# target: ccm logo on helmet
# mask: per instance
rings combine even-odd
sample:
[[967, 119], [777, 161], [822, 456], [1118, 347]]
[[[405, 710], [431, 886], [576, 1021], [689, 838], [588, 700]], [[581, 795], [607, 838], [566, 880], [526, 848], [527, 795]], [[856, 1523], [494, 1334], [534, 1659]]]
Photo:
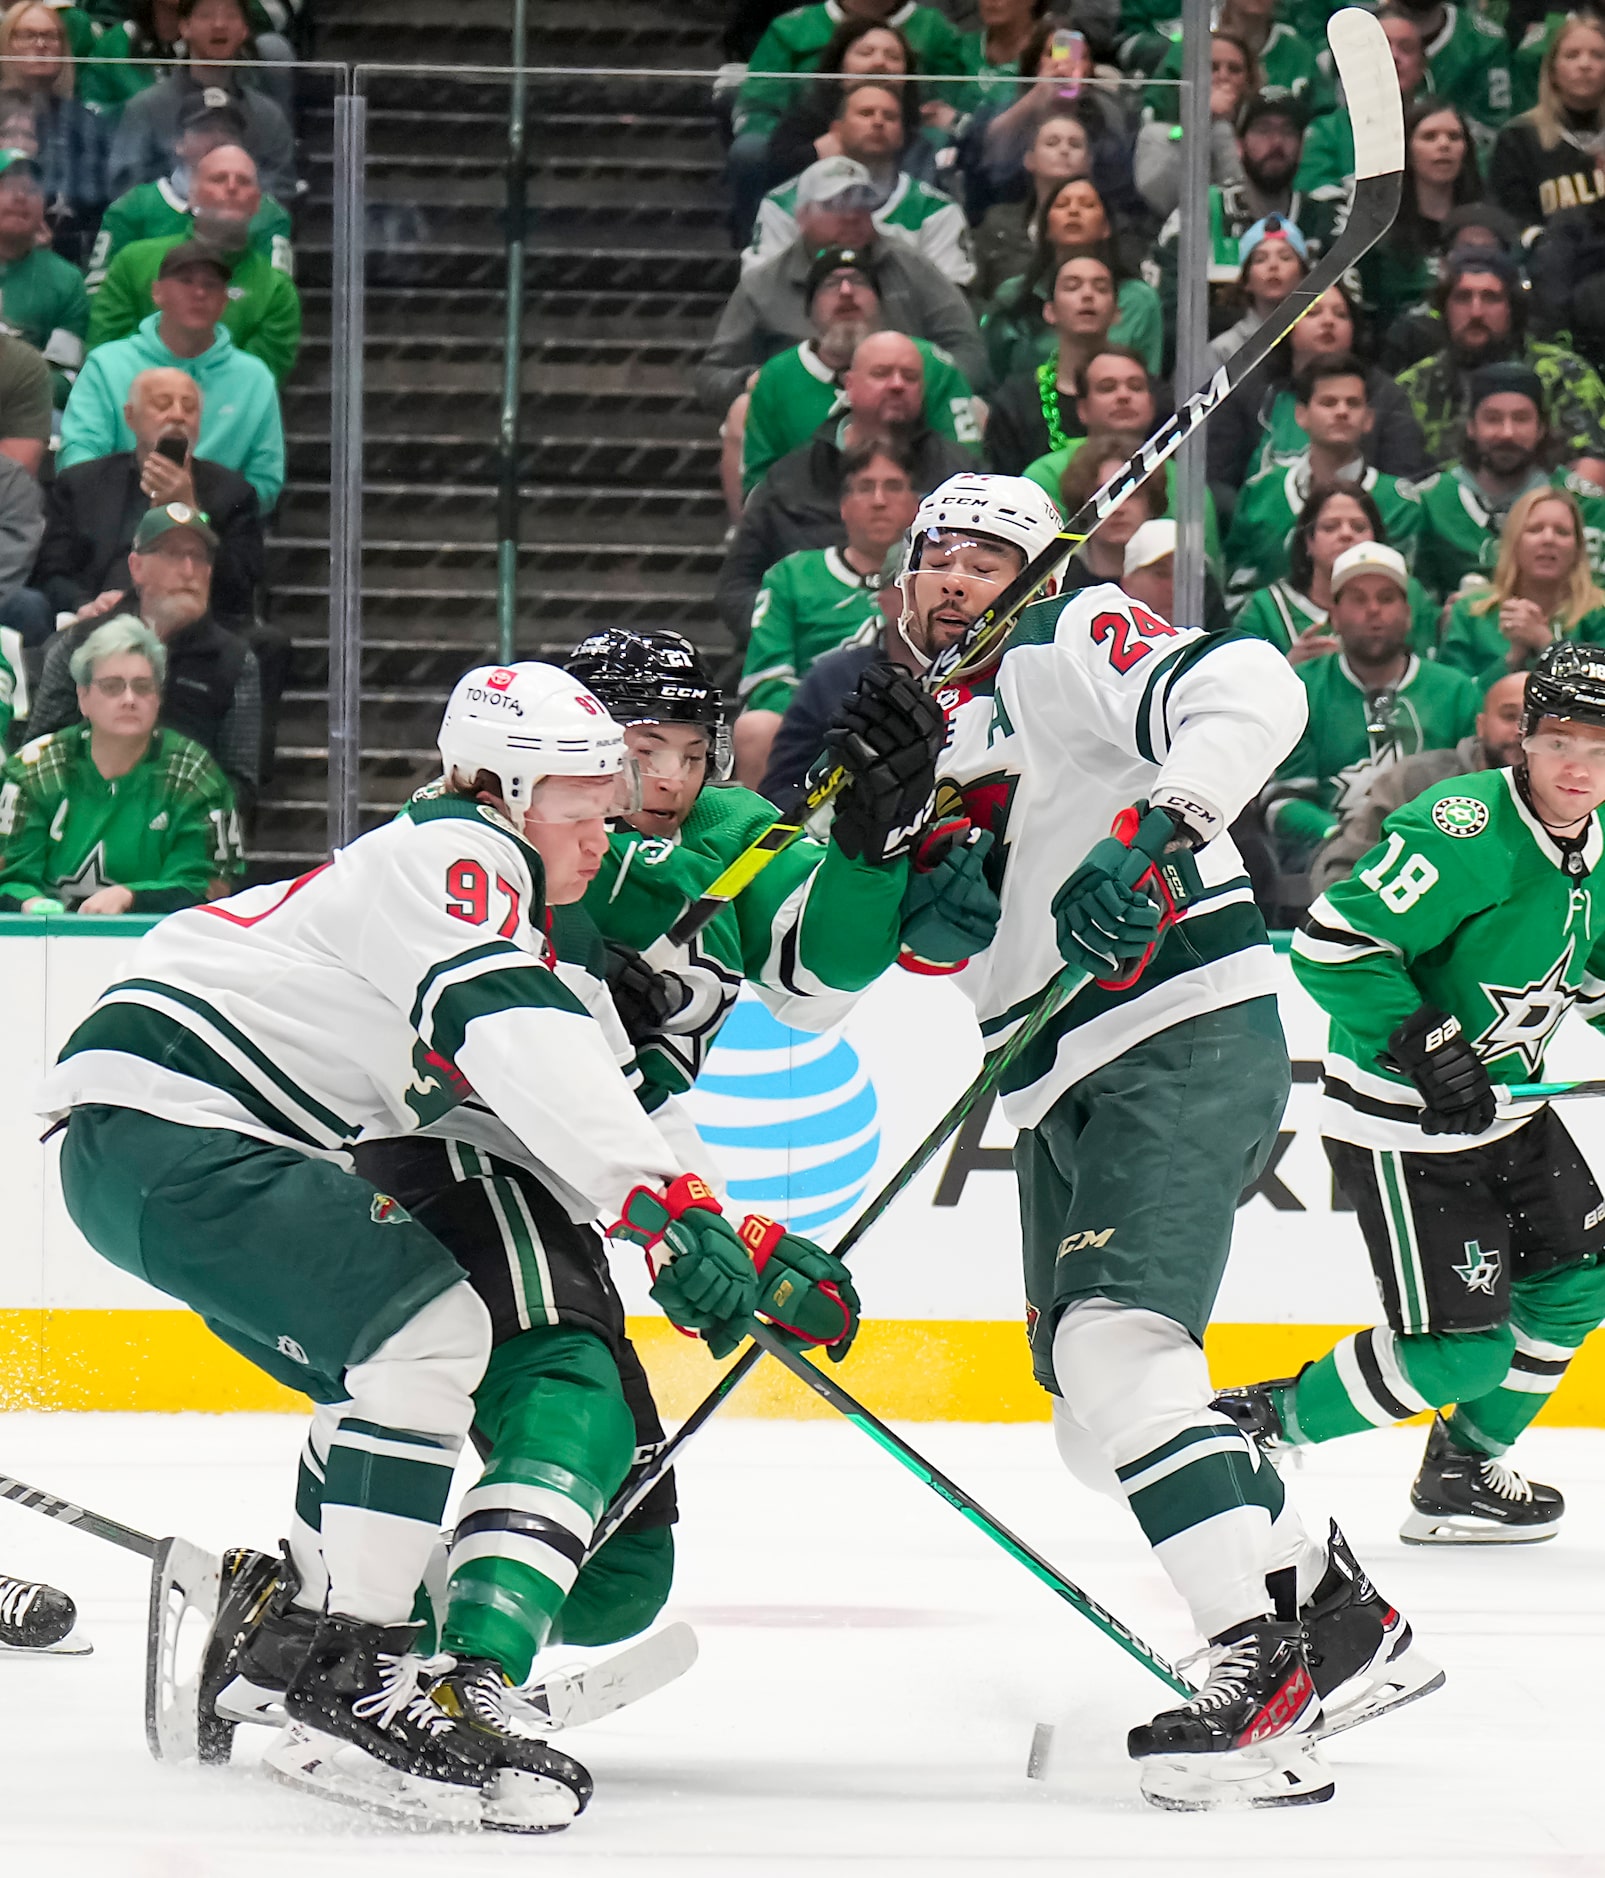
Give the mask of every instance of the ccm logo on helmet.
[[505, 668], [499, 668], [487, 676], [485, 683], [488, 687], [497, 691], [506, 691], [515, 681], [516, 674], [512, 670]]

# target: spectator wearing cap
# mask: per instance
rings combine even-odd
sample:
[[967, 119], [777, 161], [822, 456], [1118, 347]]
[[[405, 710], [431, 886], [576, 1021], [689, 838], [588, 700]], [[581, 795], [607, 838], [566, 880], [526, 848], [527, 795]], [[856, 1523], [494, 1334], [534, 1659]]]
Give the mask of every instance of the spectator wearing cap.
[[53, 371], [54, 403], [64, 405], [71, 381], [83, 359], [91, 308], [80, 271], [49, 246], [50, 237], [36, 162], [18, 151], [0, 149], [0, 315], [9, 329], [40, 353]]
[[860, 342], [843, 382], [844, 410], [827, 418], [809, 441], [777, 461], [747, 504], [718, 579], [715, 604], [737, 647], [745, 647], [755, 601], [764, 574], [784, 556], [799, 549], [839, 546], [844, 538], [841, 519], [843, 463], [855, 448], [890, 436], [907, 447], [917, 496], [922, 497], [947, 477], [974, 465], [964, 448], [931, 430], [923, 420], [923, 360], [911, 340], [901, 333], [877, 332]]
[[1400, 208], [1392, 227], [1358, 264], [1362, 294], [1376, 331], [1386, 332], [1397, 319], [1429, 300], [1436, 280], [1446, 217], [1480, 199], [1483, 193], [1470, 126], [1454, 106], [1429, 94], [1411, 105], [1406, 115], [1404, 176]]
[[75, 72], [63, 18], [57, 10], [30, 0], [19, 0], [0, 16], [0, 67], [5, 93], [25, 103], [32, 115], [32, 140], [54, 247], [73, 265], [83, 265], [100, 215], [108, 200], [106, 132], [101, 120], [74, 96]]
[[1227, 362], [1309, 272], [1309, 248], [1296, 224], [1274, 215], [1262, 219], [1245, 232], [1239, 242], [1240, 269], [1238, 279], [1223, 298], [1227, 306], [1241, 309], [1233, 324], [1211, 341], [1206, 352], [1210, 371]]
[[1563, 459], [1574, 462], [1605, 457], [1605, 386], [1591, 366], [1563, 347], [1526, 336], [1526, 305], [1516, 269], [1507, 257], [1494, 249], [1451, 254], [1438, 285], [1436, 304], [1444, 322], [1444, 344], [1437, 353], [1399, 373], [1398, 383], [1414, 410], [1429, 456], [1441, 467], [1460, 457], [1471, 374], [1484, 365], [1513, 360], [1526, 364], [1542, 382], [1550, 426]]
[[152, 288], [164, 257], [183, 243], [199, 243], [217, 254], [231, 268], [222, 320], [239, 351], [260, 359], [281, 385], [293, 367], [299, 350], [302, 316], [300, 299], [292, 280], [250, 243], [250, 228], [262, 201], [253, 161], [242, 147], [223, 145], [209, 152], [196, 167], [191, 188], [193, 233], [163, 235], [128, 245], [116, 256], [93, 300], [88, 339], [90, 349], [133, 333], [153, 308]]
[[283, 110], [272, 99], [241, 81], [245, 68], [239, 56], [250, 36], [242, 0], [180, 0], [180, 15], [187, 21], [197, 7], [217, 8], [227, 13], [223, 31], [208, 35], [205, 59], [193, 48], [186, 66], [136, 95], [123, 108], [111, 144], [108, 176], [114, 197], [172, 172], [181, 133], [196, 119], [231, 103], [245, 122], [242, 143], [255, 161], [263, 190], [280, 201], [292, 200], [296, 186], [294, 137]]
[[[1278, 0], [1226, 0], [1215, 14], [1214, 26], [1239, 38], [1259, 67], [1263, 97], [1296, 102], [1307, 117], [1332, 107], [1332, 88], [1316, 60], [1320, 49], [1278, 16]], [[1168, 47], [1154, 74], [1156, 82], [1145, 94], [1146, 111], [1154, 120], [1177, 121], [1181, 112], [1179, 82], [1183, 76], [1182, 36], [1179, 28], [1171, 34]]]
[[[1242, 237], [1257, 223], [1274, 214], [1301, 230], [1308, 261], [1318, 260], [1331, 239], [1347, 199], [1344, 188], [1328, 186], [1305, 192], [1293, 186], [1301, 155], [1306, 114], [1299, 101], [1261, 92], [1246, 104], [1237, 134], [1242, 183], [1210, 186], [1208, 201], [1210, 236], [1209, 282], [1217, 292], [1236, 283], [1240, 274]], [[1145, 272], [1162, 300], [1168, 329], [1174, 325], [1181, 212], [1179, 208], [1164, 223]]]
[[[842, 398], [842, 379], [860, 342], [882, 326], [873, 255], [850, 249], [826, 249], [816, 258], [807, 277], [813, 337], [765, 362], [746, 400], [738, 400], [726, 422], [726, 444], [734, 421], [743, 410], [745, 419], [738, 433], [740, 496], [748, 496], [779, 457], [807, 441]], [[926, 340], [913, 340], [924, 362], [924, 418], [930, 429], [970, 449], [978, 449], [981, 442], [972, 390], [949, 356]]]
[[1504, 28], [1474, 6], [1454, 4], [1449, 0], [1394, 0], [1398, 10], [1417, 23], [1423, 38], [1432, 92], [1456, 106], [1472, 124], [1485, 150], [1512, 112], [1513, 100], [1510, 48]]
[[859, 182], [849, 181], [841, 197], [800, 203], [797, 210], [798, 236], [784, 251], [744, 273], [725, 308], [695, 381], [705, 407], [723, 414], [766, 359], [813, 336], [810, 279], [814, 258], [824, 249], [840, 246], [868, 254], [872, 262], [883, 327], [927, 340], [944, 349], [970, 384], [978, 383], [984, 355], [974, 315], [959, 288], [907, 243], [878, 238]]
[[1534, 488], [1569, 488], [1577, 496], [1584, 519], [1590, 562], [1598, 572], [1605, 563], [1605, 497], [1595, 484], [1551, 466], [1552, 442], [1546, 416], [1542, 381], [1527, 365], [1512, 361], [1481, 367], [1470, 376], [1461, 459], [1419, 486], [1421, 521], [1415, 560], [1417, 576], [1442, 598], [1453, 597], [1466, 581], [1489, 577], [1494, 569], [1504, 525], [1515, 502]]
[[1486, 585], [1460, 596], [1449, 609], [1438, 658], [1445, 667], [1464, 672], [1483, 687], [1503, 672], [1528, 671], [1546, 646], [1563, 638], [1598, 644], [1605, 635], [1605, 597], [1590, 566], [1583, 517], [1577, 500], [1569, 490], [1538, 486], [1517, 499], [1506, 518], [1496, 563]]
[[223, 770], [200, 745], [158, 721], [168, 660], [162, 641], [137, 618], [117, 617], [98, 625], [68, 662], [81, 721], [32, 740], [3, 769], [8, 810], [0, 853], [0, 913], [159, 914], [198, 904], [212, 891], [231, 892], [244, 868], [234, 796]]
[[243, 812], [253, 807], [265, 764], [258, 660], [242, 639], [219, 624], [210, 611], [212, 565], [218, 538], [196, 510], [178, 502], [150, 509], [138, 526], [128, 558], [132, 592], [104, 594], [84, 608], [71, 628], [57, 634], [47, 653], [30, 723], [35, 735], [46, 735], [76, 721], [81, 713], [71, 667], [74, 654], [107, 617], [132, 612], [154, 633], [166, 651], [168, 668], [159, 721], [204, 747], [227, 774]]
[[859, 446], [843, 457], [840, 513], [844, 545], [800, 550], [784, 557], [764, 575], [754, 606], [738, 693], [740, 711], [733, 728], [736, 780], [755, 789], [766, 772], [772, 742], [798, 684], [817, 661], [845, 644], [878, 642], [883, 623], [877, 600], [884, 563], [912, 525], [918, 507], [913, 456], [902, 443], [885, 438]]
[[1144, 522], [1133, 534], [1123, 550], [1121, 586], [1127, 597], [1167, 622], [1173, 621], [1175, 610], [1174, 580], [1178, 529], [1174, 519], [1157, 517]]
[[1362, 445], [1374, 422], [1363, 362], [1350, 352], [1316, 358], [1302, 368], [1295, 379], [1296, 421], [1310, 442], [1291, 462], [1280, 459], [1250, 479], [1237, 498], [1227, 542], [1228, 593], [1235, 606], [1289, 571], [1289, 544], [1298, 519], [1315, 487], [1339, 482], [1364, 490], [1379, 509], [1388, 542], [1409, 556], [1421, 523], [1421, 505], [1415, 486], [1379, 472], [1365, 462]]
[[1449, 749], [1475, 730], [1481, 692], [1463, 673], [1423, 660], [1410, 650], [1409, 573], [1398, 550], [1374, 541], [1360, 541], [1338, 556], [1332, 568], [1331, 628], [1340, 648], [1335, 655], [1305, 660], [1295, 668], [1308, 696], [1307, 728], [1260, 798], [1266, 825], [1284, 866], [1303, 867], [1317, 848], [1337, 831], [1344, 813], [1362, 799], [1373, 777], [1394, 763], [1427, 749]]
[[842, 153], [814, 162], [798, 176], [768, 193], [759, 206], [752, 242], [741, 257], [744, 271], [783, 252], [796, 238], [801, 207], [831, 201], [869, 209], [873, 226], [884, 239], [906, 242], [958, 287], [967, 287], [976, 276], [964, 211], [949, 197], [913, 176], [903, 166], [905, 129], [900, 101], [891, 87], [867, 78], [844, 87], [840, 114], [831, 128]]
[[136, 375], [155, 366], [184, 370], [199, 385], [204, 400], [198, 454], [239, 472], [254, 486], [264, 513], [271, 511], [284, 482], [284, 439], [277, 392], [271, 372], [260, 360], [239, 352], [222, 322], [231, 270], [221, 256], [194, 241], [173, 247], [162, 257], [151, 293], [158, 311], [147, 316], [132, 335], [97, 347], [86, 360], [63, 415], [59, 468], [134, 447], [125, 412], [129, 390]]
[[139, 373], [130, 385], [124, 416], [134, 441], [132, 449], [94, 458], [60, 471], [48, 488], [45, 532], [31, 582], [54, 617], [75, 614], [96, 598], [124, 592], [132, 585], [127, 560], [139, 525], [150, 508], [181, 504], [202, 514], [219, 542], [212, 565], [210, 600], [213, 616], [232, 629], [249, 631], [255, 620], [265, 558], [261, 513], [254, 489], [238, 472], [196, 454], [202, 423], [202, 394], [196, 382], [180, 369], [156, 368]]
[[[139, 184], [111, 203], [105, 212], [86, 273], [86, 283], [92, 294], [102, 283], [110, 263], [123, 248], [136, 241], [195, 234], [193, 178], [207, 156], [224, 145], [242, 149], [246, 128], [243, 113], [231, 102], [191, 117], [179, 137], [172, 172], [152, 182]], [[259, 205], [250, 221], [248, 243], [278, 270], [293, 277], [294, 268], [291, 219], [281, 204], [259, 190]]]

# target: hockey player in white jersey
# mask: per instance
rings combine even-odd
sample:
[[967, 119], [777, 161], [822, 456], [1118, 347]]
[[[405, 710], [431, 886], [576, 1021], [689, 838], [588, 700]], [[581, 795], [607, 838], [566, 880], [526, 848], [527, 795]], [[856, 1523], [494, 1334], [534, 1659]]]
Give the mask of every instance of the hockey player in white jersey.
[[[1145, 1796], [1163, 1807], [1277, 1806], [1328, 1799], [1334, 1789], [1315, 1740], [1433, 1687], [1442, 1676], [1412, 1650], [1409, 1627], [1373, 1590], [1335, 1527], [1326, 1546], [1307, 1537], [1274, 1471], [1212, 1402], [1201, 1342], [1227, 1258], [1237, 1198], [1266, 1163], [1290, 1083], [1271, 949], [1228, 825], [1296, 741], [1304, 722], [1303, 692], [1283, 659], [1258, 641], [1173, 626], [1107, 584], [1029, 606], [1012, 629], [965, 646], [971, 621], [1063, 525], [1051, 503], [1027, 480], [968, 474], [950, 479], [921, 504], [902, 577], [904, 635], [926, 665], [953, 646], [949, 741], [939, 767], [938, 810], [990, 832], [989, 879], [1000, 906], [995, 937], [957, 973], [990, 1047], [1001, 1046], [1068, 962], [1095, 975], [1012, 1066], [1000, 1089], [1005, 1114], [1015, 1125], [1030, 1338], [1037, 1377], [1052, 1394], [1060, 1453], [1080, 1479], [1125, 1499], [1209, 1642], [1207, 1681], [1197, 1697], [1129, 1733]], [[1160, 815], [1171, 860], [1197, 880], [1173, 928], [1137, 882], [1150, 863], [1130, 851], [1130, 830]]]
[[305, 876], [170, 917], [141, 940], [130, 977], [111, 987], [69, 1039], [44, 1087], [43, 1111], [65, 1121], [61, 1180], [70, 1215], [102, 1256], [194, 1307], [225, 1342], [314, 1401], [322, 1478], [303, 1472], [291, 1547], [297, 1575], [323, 1613], [283, 1700], [289, 1724], [266, 1758], [281, 1779], [382, 1811], [473, 1827], [544, 1831], [565, 1825], [589, 1798], [590, 1778], [575, 1761], [470, 1709], [453, 1677], [421, 1665], [410, 1620], [491, 1346], [489, 1315], [453, 1258], [390, 1197], [349, 1171], [348, 1149], [364, 1132], [393, 1135], [432, 1121], [472, 1092], [549, 1173], [553, 1185], [605, 1221], [627, 1216], [665, 1256], [652, 1293], [682, 1328], [730, 1341], [760, 1300], [755, 1264], [705, 1184], [683, 1168], [636, 1102], [600, 1026], [553, 968], [547, 906], [579, 899], [606, 849], [606, 817], [627, 806], [629, 773], [621, 729], [580, 683], [552, 667], [525, 665], [472, 671], [458, 684], [441, 734], [447, 786]]

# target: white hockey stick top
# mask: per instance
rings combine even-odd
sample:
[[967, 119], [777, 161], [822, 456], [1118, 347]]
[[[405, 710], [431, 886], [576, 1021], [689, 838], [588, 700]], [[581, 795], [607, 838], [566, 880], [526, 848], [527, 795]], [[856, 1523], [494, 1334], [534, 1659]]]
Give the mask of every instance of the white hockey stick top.
[[1358, 7], [1347, 7], [1331, 16], [1326, 33], [1342, 83], [1344, 100], [1352, 122], [1356, 179], [1400, 171], [1404, 164], [1404, 139], [1398, 80], [1386, 34], [1375, 15]]

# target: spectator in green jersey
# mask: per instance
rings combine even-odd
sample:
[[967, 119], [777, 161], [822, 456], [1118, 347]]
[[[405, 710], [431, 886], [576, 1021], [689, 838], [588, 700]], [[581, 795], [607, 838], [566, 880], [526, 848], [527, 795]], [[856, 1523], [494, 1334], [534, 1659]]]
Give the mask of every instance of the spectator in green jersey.
[[[1352, 121], [1347, 109], [1337, 109], [1314, 120], [1305, 139], [1296, 185], [1300, 190], [1346, 186], [1354, 172], [1355, 156]], [[1415, 17], [1385, 6], [1377, 14], [1389, 44], [1401, 97], [1409, 107], [1425, 90], [1429, 96], [1426, 54], [1422, 31]]]
[[222, 321], [239, 351], [261, 359], [281, 385], [296, 361], [301, 333], [301, 303], [293, 281], [251, 244], [250, 229], [263, 201], [253, 160], [243, 148], [222, 144], [208, 153], [196, 167], [190, 188], [193, 236], [178, 232], [131, 243], [117, 255], [95, 295], [89, 321], [88, 349], [131, 334], [154, 309], [152, 291], [165, 255], [192, 239], [219, 256], [231, 270]]
[[1447, 0], [1397, 0], [1398, 9], [1417, 22], [1423, 38], [1432, 88], [1435, 94], [1456, 106], [1474, 125], [1485, 148], [1508, 118], [1514, 105], [1509, 50], [1504, 28], [1476, 7]]
[[82, 722], [34, 740], [7, 764], [0, 780], [0, 912], [107, 914], [166, 912], [197, 904], [213, 890], [229, 891], [244, 867], [233, 794], [221, 769], [200, 746], [157, 723], [167, 653], [158, 637], [138, 619], [121, 615], [99, 626], [81, 645], [70, 661]]
[[[895, 25], [846, 15], [821, 56], [816, 79], [791, 85], [788, 106], [769, 138], [767, 180], [771, 185], [796, 175], [815, 161], [843, 152], [831, 128], [839, 110], [842, 78], [871, 76], [901, 80], [897, 88], [910, 138], [920, 129], [923, 108], [917, 84], [911, 79], [918, 63], [908, 42]], [[934, 156], [935, 145], [927, 143], [927, 150]]]
[[818, 659], [846, 644], [872, 643], [884, 624], [876, 601], [886, 557], [912, 524], [920, 499], [915, 489], [916, 464], [908, 449], [894, 440], [879, 439], [847, 452], [842, 463], [841, 519], [846, 544], [790, 553], [768, 571], [759, 589], [738, 694], [742, 707], [733, 729], [736, 779], [755, 789], [766, 772], [774, 736], [800, 681]]
[[[1311, 43], [1278, 16], [1279, 0], [1227, 0], [1216, 11], [1214, 24], [1242, 40], [1260, 68], [1265, 96], [1296, 101], [1308, 115], [1332, 109], [1332, 87], [1316, 60], [1323, 47]], [[1180, 115], [1178, 82], [1183, 74], [1182, 35], [1177, 30], [1155, 72], [1156, 81], [1144, 96], [1148, 113], [1155, 118], [1175, 122]]]
[[51, 367], [55, 406], [61, 408], [84, 355], [90, 308], [82, 277], [75, 266], [52, 250], [37, 162], [18, 151], [0, 149], [0, 314], [8, 328], [37, 350]]
[[1439, 657], [1444, 666], [1464, 672], [1484, 687], [1502, 673], [1530, 670], [1545, 647], [1565, 637], [1594, 643], [1605, 637], [1605, 594], [1595, 580], [1586, 551], [1583, 517], [1576, 497], [1567, 490], [1539, 486], [1517, 500], [1509, 513], [1492, 579], [1483, 592], [1464, 595], [1450, 608]]
[[1332, 569], [1332, 627], [1340, 646], [1337, 655], [1305, 661], [1297, 668], [1310, 704], [1306, 730], [1261, 797], [1267, 827], [1284, 866], [1300, 867], [1339, 826], [1343, 812], [1362, 797], [1375, 773], [1426, 748], [1451, 748], [1474, 729], [1481, 693], [1462, 673], [1421, 659], [1410, 648], [1409, 576], [1401, 554], [1379, 543], [1363, 540], [1340, 554]]

